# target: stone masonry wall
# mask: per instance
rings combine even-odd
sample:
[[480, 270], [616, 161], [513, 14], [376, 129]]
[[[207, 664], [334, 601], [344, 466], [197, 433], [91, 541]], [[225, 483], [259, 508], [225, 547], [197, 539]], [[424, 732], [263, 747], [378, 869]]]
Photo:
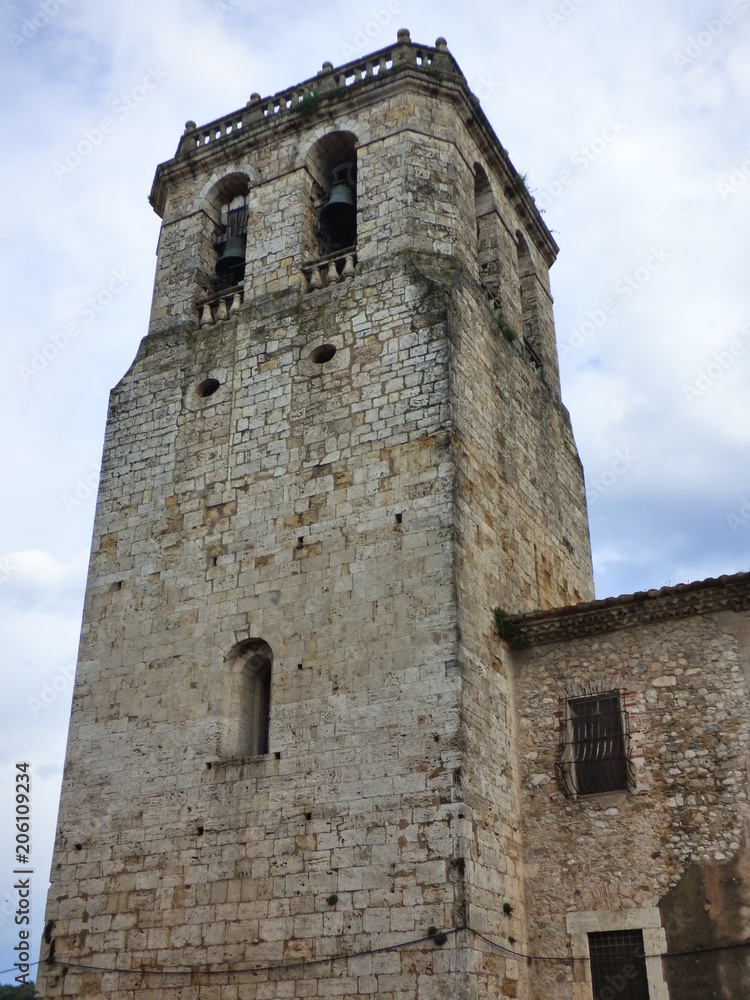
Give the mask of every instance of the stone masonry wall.
[[[447, 877], [447, 861], [454, 853], [452, 778], [458, 728], [455, 621], [450, 554], [452, 495], [445, 425], [447, 399], [445, 323], [426, 308], [417, 324], [404, 324], [405, 306], [376, 321], [381, 295], [430, 303], [413, 285], [382, 273], [361, 289], [331, 288], [315, 301], [228, 324], [221, 329], [149, 342], [113, 397], [55, 864], [61, 866], [49, 901], [57, 956], [91, 965], [147, 968], [288, 963], [424, 937], [427, 926], [454, 927], [454, 886]], [[234, 762], [217, 757], [226, 655], [247, 634], [267, 640], [274, 653], [270, 755]], [[414, 958], [396, 953], [315, 969], [347, 995], [388, 994], [384, 982], [415, 990]], [[72, 971], [43, 978], [42, 995], [130, 996], [132, 977], [86, 978]], [[432, 946], [415, 962], [436, 993], [450, 991], [451, 953]], [[306, 361], [310, 348], [321, 339], [321, 308], [325, 338], [340, 348], [329, 368]], [[289, 996], [288, 972], [276, 986], [244, 987], [241, 996]], [[219, 378], [221, 389], [204, 400], [194, 391], [207, 374]], [[407, 401], [391, 382], [397, 358], [399, 375], [417, 390]], [[298, 996], [319, 995], [300, 982]]]

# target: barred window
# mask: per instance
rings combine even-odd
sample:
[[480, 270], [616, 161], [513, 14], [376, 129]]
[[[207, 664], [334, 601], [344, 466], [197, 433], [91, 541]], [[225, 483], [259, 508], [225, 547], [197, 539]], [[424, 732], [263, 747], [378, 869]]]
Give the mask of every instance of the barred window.
[[567, 700], [561, 721], [556, 776], [559, 787], [567, 796], [583, 796], [625, 790], [633, 784], [631, 763], [629, 757], [627, 718], [622, 709], [620, 694], [616, 691]]
[[650, 1000], [642, 929], [588, 933], [588, 938], [593, 996], [595, 1000]]

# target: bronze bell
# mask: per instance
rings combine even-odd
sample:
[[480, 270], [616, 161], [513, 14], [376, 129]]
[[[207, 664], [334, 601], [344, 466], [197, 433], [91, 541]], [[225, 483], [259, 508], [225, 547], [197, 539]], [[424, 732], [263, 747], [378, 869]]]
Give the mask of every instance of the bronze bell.
[[222, 277], [226, 275], [234, 269], [241, 266], [244, 267], [245, 261], [245, 238], [242, 236], [231, 236], [226, 241], [223, 253], [220, 259], [216, 262], [215, 269], [216, 274]]
[[328, 202], [320, 212], [320, 226], [332, 245], [332, 249], [341, 249], [352, 245], [356, 238], [356, 208], [354, 195], [350, 181], [343, 179], [344, 175], [351, 177], [352, 165], [347, 163], [335, 168], [333, 172], [333, 181]]

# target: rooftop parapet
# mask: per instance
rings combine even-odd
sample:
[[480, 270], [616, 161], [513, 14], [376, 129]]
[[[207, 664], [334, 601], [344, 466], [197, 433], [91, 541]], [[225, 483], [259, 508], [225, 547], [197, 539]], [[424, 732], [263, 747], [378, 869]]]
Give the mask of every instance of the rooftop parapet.
[[433, 78], [438, 74], [442, 80], [452, 76], [466, 84], [464, 76], [448, 49], [445, 38], [438, 38], [434, 48], [412, 45], [407, 29], [400, 29], [397, 44], [336, 68], [329, 62], [325, 62], [316, 76], [265, 99], [254, 93], [244, 108], [199, 127], [190, 120], [177, 148], [177, 157], [212, 144], [237, 137], [238, 133], [266, 125], [275, 125], [284, 115], [310, 113], [324, 97], [335, 94], [340, 97], [348, 88], [365, 86], [406, 68], [423, 72]]

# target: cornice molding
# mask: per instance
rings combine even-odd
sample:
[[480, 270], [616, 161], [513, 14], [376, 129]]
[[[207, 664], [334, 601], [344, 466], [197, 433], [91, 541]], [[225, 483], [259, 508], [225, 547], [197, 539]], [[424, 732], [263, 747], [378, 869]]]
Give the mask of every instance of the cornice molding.
[[702, 581], [554, 609], [512, 616], [510, 620], [521, 629], [534, 646], [584, 637], [641, 625], [651, 624], [726, 611], [740, 612], [750, 610], [750, 573], [746, 572]]

